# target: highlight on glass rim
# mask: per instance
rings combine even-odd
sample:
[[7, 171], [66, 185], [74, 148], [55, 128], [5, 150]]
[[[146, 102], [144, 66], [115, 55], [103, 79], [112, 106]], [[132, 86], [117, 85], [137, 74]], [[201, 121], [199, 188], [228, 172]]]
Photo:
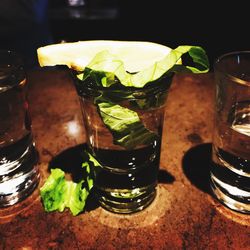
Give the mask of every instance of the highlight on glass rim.
[[[45, 211], [64, 211], [67, 207], [75, 217], [84, 211], [87, 199], [92, 191], [101, 206], [112, 212], [123, 213], [130, 213], [142, 210], [155, 199], [159, 166], [164, 109], [168, 91], [175, 73], [205, 73], [209, 71], [209, 62], [205, 50], [199, 46], [183, 45], [173, 49], [163, 45], [151, 42], [137, 41], [92, 40], [68, 43], [54, 44], [38, 48], [37, 52], [39, 63], [41, 67], [61, 65], [66, 65], [72, 74], [83, 112], [84, 124], [88, 134], [87, 146], [83, 153], [82, 169], [84, 178], [78, 183], [65, 179], [65, 173], [59, 168], [52, 169], [50, 175], [40, 190], [41, 197]], [[98, 117], [98, 122], [88, 121], [93, 116]]]

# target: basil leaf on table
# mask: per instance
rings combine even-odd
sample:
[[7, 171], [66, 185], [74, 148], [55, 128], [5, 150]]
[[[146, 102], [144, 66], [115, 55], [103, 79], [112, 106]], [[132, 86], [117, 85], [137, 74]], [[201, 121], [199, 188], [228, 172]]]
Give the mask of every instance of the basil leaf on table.
[[46, 212], [50, 212], [55, 211], [64, 212], [65, 208], [69, 208], [74, 217], [84, 210], [86, 203], [87, 198], [93, 186], [93, 179], [91, 175], [91, 169], [90, 162], [95, 165], [90, 157], [88, 158], [90, 159], [82, 164], [83, 169], [85, 178], [77, 183], [65, 179], [65, 175], [64, 171], [58, 168], [51, 169], [51, 173], [44, 184], [40, 189], [40, 193], [43, 205]]

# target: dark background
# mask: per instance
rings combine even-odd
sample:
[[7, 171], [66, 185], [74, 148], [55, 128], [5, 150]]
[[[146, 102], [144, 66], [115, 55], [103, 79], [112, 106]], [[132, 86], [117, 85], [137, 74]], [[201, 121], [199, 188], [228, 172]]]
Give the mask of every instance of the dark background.
[[[227, 2], [201, 1], [194, 1], [124, 0], [85, 0], [83, 5], [77, 6], [70, 5], [69, 0], [39, 0], [35, 1], [21, 0], [0, 0], [0, 49], [5, 48], [14, 49], [20, 52], [24, 57], [27, 67], [32, 67], [37, 66], [36, 51], [38, 47], [53, 43], [64, 42], [69, 42], [82, 40], [105, 39], [130, 40], [142, 40], [161, 43], [170, 47], [174, 48], [180, 45], [198, 45], [203, 47], [207, 52], [210, 62], [223, 53], [238, 50], [248, 50], [250, 46], [249, 24], [247, 7], [239, 1], [231, 4]], [[24, 17], [15, 20], [13, 13], [15, 6], [22, 4], [31, 6], [35, 2], [36, 4], [35, 9], [30, 8], [30, 14], [26, 14], [26, 23], [21, 27]], [[8, 10], [12, 15], [12, 27], [15, 23], [16, 30], [6, 29], [10, 22], [6, 22], [1, 16], [1, 9], [5, 14]], [[1, 7], [5, 2], [5, 5], [13, 4], [12, 8], [6, 7], [6, 11]], [[21, 10], [16, 12], [16, 18], [20, 14]], [[27, 25], [28, 21], [32, 24]], [[5, 32], [1, 32], [4, 28]]]

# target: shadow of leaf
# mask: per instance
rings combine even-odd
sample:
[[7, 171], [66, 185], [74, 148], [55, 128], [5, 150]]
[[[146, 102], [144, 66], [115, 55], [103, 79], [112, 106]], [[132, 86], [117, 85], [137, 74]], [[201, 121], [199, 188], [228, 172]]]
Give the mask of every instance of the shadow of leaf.
[[174, 182], [175, 181], [175, 177], [168, 172], [168, 171], [161, 169], [160, 168], [158, 175], [158, 182], [160, 183], [164, 183], [169, 184]]

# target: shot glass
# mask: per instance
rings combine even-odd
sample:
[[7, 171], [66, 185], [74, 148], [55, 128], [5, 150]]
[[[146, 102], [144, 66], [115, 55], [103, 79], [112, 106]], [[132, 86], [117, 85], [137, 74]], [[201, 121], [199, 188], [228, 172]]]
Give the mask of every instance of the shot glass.
[[221, 203], [233, 210], [244, 213], [250, 213], [250, 51], [238, 51], [225, 54], [219, 57], [214, 64], [214, 70], [216, 87], [215, 108], [215, 119], [213, 137], [212, 161], [211, 168], [211, 187], [214, 195]]
[[94, 183], [93, 192], [102, 207], [112, 212], [127, 214], [142, 210], [148, 206], [154, 199], [156, 195], [157, 180], [159, 167], [161, 149], [162, 133], [164, 118], [165, 106], [169, 87], [172, 80], [172, 76], [168, 76], [149, 86], [142, 88], [129, 87], [111, 88], [98, 87], [90, 82], [95, 80], [88, 77], [82, 85], [75, 77], [75, 84], [79, 97], [82, 110], [83, 120], [86, 131], [87, 143], [87, 152], [94, 158], [97, 163], [94, 169]]
[[16, 203], [22, 200], [32, 193], [39, 183], [39, 172], [37, 164], [38, 156], [32, 136], [31, 121], [29, 114], [29, 107], [27, 97], [27, 84], [22, 61], [19, 55], [12, 51], [0, 51], [0, 207], [5, 207]]

